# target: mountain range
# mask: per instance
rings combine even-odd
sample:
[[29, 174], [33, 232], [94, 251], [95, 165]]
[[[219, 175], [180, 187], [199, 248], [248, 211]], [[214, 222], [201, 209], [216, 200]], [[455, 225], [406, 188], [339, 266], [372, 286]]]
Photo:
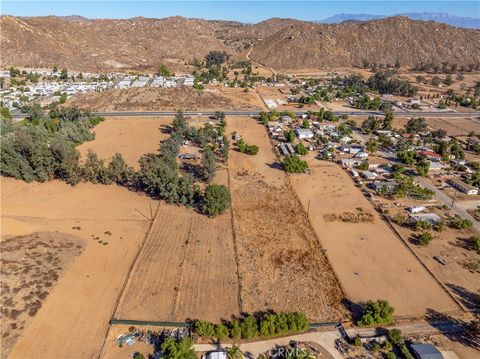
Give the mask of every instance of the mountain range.
[[[455, 16], [447, 13], [435, 12], [416, 13], [412, 12], [410, 13], [401, 13], [396, 16], [405, 16], [413, 20], [432, 21], [443, 23], [457, 27], [475, 29], [480, 29], [480, 18]], [[315, 22], [328, 24], [339, 23], [346, 21], [367, 21], [389, 17], [392, 15], [354, 14], [338, 14]]]
[[401, 65], [412, 66], [421, 63], [436, 63], [448, 62], [463, 65], [480, 63], [480, 30], [459, 28], [432, 21], [416, 21], [405, 16], [366, 21], [348, 21], [337, 24], [322, 24], [291, 19], [271, 19], [255, 24], [247, 24], [231, 21], [208, 20], [177, 17], [157, 19], [139, 17], [128, 19], [88, 19], [76, 16], [66, 17], [51, 16], [23, 18], [11, 16], [0, 16], [0, 40], [2, 48], [1, 66], [44, 67], [50, 68], [55, 66], [85, 71], [136, 70], [153, 70], [163, 63], [175, 71], [184, 69], [186, 63], [194, 59], [203, 59], [210, 50], [224, 51], [229, 54], [231, 62], [249, 59], [278, 70], [305, 69], [326, 69], [342, 67], [361, 66], [364, 62], [382, 64], [393, 64], [398, 61]]

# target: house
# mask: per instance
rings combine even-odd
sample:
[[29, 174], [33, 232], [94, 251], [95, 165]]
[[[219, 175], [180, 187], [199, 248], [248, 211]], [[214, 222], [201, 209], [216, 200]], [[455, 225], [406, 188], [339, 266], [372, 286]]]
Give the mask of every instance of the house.
[[360, 160], [352, 158], [347, 158], [349, 159], [341, 159], [340, 164], [341, 162], [342, 167], [346, 168], [350, 168], [356, 166], [358, 166], [361, 162]]
[[411, 344], [410, 347], [416, 359], [444, 359], [444, 357], [440, 351], [437, 348], [431, 344]]
[[421, 105], [421, 101], [418, 99], [410, 99], [409, 102], [412, 105]]
[[362, 152], [358, 152], [355, 156], [357, 158], [364, 160], [368, 158], [369, 156], [370, 155], [366, 152], [360, 151]]
[[440, 155], [432, 151], [426, 150], [422, 150], [417, 152], [419, 153], [417, 154], [425, 156], [428, 160], [433, 161], [440, 161], [441, 157]]
[[362, 146], [354, 145], [342, 145], [338, 147], [339, 150], [343, 152], [352, 154], [356, 154], [364, 150]]
[[393, 192], [397, 187], [398, 185], [396, 182], [392, 181], [376, 181], [372, 183], [371, 187], [376, 191], [385, 190], [389, 193]]
[[441, 222], [441, 218], [437, 215], [434, 213], [420, 213], [418, 214], [414, 214], [410, 215], [411, 220], [415, 222], [425, 221], [432, 225], [436, 225], [437, 223]]
[[441, 171], [447, 167], [448, 166], [446, 166], [439, 162], [430, 161], [429, 164], [429, 173], [430, 171], [434, 172], [438, 172]]
[[292, 118], [290, 116], [286, 115], [282, 115], [280, 118], [280, 122], [285, 123], [287, 124], [292, 122]]
[[452, 179], [448, 180], [448, 182], [451, 186], [460, 191], [466, 194], [470, 195], [474, 195], [478, 194], [478, 190], [477, 188], [457, 179]]
[[367, 180], [375, 180], [378, 176], [378, 174], [368, 171], [363, 171], [360, 173], [361, 177], [362, 177]]
[[352, 138], [348, 136], [344, 136], [340, 138], [340, 143], [345, 144], [350, 143], [352, 140]]
[[295, 128], [295, 133], [299, 139], [310, 139], [314, 137], [314, 136], [313, 132], [309, 129], [307, 129], [297, 128], [296, 130]]

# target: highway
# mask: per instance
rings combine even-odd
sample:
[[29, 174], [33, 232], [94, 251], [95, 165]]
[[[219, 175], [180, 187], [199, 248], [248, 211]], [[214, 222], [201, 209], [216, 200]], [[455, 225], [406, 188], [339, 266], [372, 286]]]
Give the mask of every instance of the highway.
[[[411, 117], [480, 117], [480, 112], [436, 112], [408, 111], [395, 111], [394, 115], [398, 117], [406, 116]], [[118, 112], [96, 112], [95, 115], [106, 117], [151, 117], [172, 116], [176, 115], [176, 111], [122, 111]], [[367, 116], [371, 115], [378, 116], [384, 115], [384, 113], [380, 111], [344, 111], [342, 112], [333, 112], [337, 116], [345, 115], [352, 116]], [[259, 115], [260, 111], [222, 111], [228, 116], [255, 116]], [[200, 111], [185, 111], [184, 114], [188, 116], [213, 116], [216, 112], [208, 111], [204, 112]], [[15, 113], [11, 116], [16, 119], [24, 118], [27, 115]], [[302, 111], [293, 113], [300, 116], [306, 112]]]

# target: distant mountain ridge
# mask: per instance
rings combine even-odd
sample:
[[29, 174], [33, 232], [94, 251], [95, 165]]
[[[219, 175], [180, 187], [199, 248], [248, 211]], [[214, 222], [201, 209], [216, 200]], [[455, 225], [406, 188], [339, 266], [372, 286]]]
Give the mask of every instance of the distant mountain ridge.
[[393, 16], [405, 16], [413, 20], [434, 21], [447, 24], [453, 26], [464, 28], [476, 29], [480, 29], [480, 18], [468, 17], [462, 17], [439, 12], [431, 12], [417, 13], [411, 12], [409, 13], [404, 13], [393, 15], [383, 15], [361, 14], [346, 14], [344, 13], [335, 15], [315, 22], [329, 24], [340, 23], [346, 21], [366, 21], [380, 19]]
[[162, 62], [174, 71], [183, 71], [185, 63], [195, 59], [202, 59], [209, 51], [214, 50], [228, 53], [232, 62], [245, 60], [248, 52], [251, 60], [279, 70], [300, 69], [318, 69], [359, 66], [365, 63], [392, 64], [398, 62], [403, 66], [413, 66], [423, 63], [439, 64], [446, 62], [462, 66], [480, 63], [480, 30], [459, 28], [432, 21], [418, 21], [402, 16], [366, 21], [347, 21], [340, 24], [321, 24], [292, 19], [269, 19], [256, 24], [245, 24], [229, 21], [194, 19], [175, 17], [159, 19], [137, 17], [129, 19], [86, 19], [76, 16], [64, 18], [54, 16], [23, 18], [8, 16], [0, 16], [0, 41], [2, 45], [1, 66], [45, 67], [50, 68], [56, 66], [85, 71], [134, 70], [154, 70]]

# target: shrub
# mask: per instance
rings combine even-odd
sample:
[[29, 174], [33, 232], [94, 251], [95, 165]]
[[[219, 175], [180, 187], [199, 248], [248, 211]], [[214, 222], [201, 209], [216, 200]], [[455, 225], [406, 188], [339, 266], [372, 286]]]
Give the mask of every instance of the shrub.
[[403, 342], [403, 338], [400, 330], [398, 329], [393, 329], [388, 332], [388, 337], [389, 339], [393, 344], [398, 345], [402, 343]]
[[203, 198], [204, 199], [204, 203], [202, 208], [203, 212], [211, 216], [214, 216], [223, 213], [226, 209], [230, 207], [231, 203], [231, 197], [229, 189], [223, 185], [211, 184], [206, 187]]
[[478, 252], [480, 252], [480, 236], [476, 235], [471, 235], [467, 240], [469, 247]]
[[291, 173], [303, 173], [308, 167], [308, 163], [305, 161], [301, 160], [298, 156], [294, 155], [289, 155], [284, 157], [284, 159], [282, 164], [286, 172]]
[[240, 326], [241, 326], [242, 338], [245, 339], [251, 339], [257, 337], [259, 333], [258, 330], [258, 325], [256, 320], [253, 316], [249, 315], [251, 316], [246, 317]]
[[394, 308], [385, 300], [379, 300], [375, 301], [369, 300], [364, 306], [362, 316], [360, 320], [356, 323], [360, 326], [367, 326], [377, 324], [389, 324], [393, 323], [393, 316]]
[[462, 229], [467, 229], [471, 227], [472, 227], [473, 223], [469, 220], [468, 219], [464, 219], [457, 215], [455, 218], [450, 221], [449, 226], [455, 229], [461, 230]]
[[429, 243], [433, 238], [432, 234], [429, 232], [424, 232], [417, 236], [418, 243], [423, 246], [425, 246], [429, 244]]
[[195, 332], [200, 336], [208, 337], [212, 337], [216, 335], [216, 330], [215, 326], [211, 323], [204, 321], [199, 320], [195, 322]]
[[357, 335], [354, 340], [353, 343], [354, 346], [362, 346], [362, 342], [360, 336]]
[[223, 324], [217, 324], [215, 327], [215, 336], [219, 339], [224, 339], [228, 337], [229, 335], [229, 329]]
[[308, 152], [307, 148], [305, 147], [303, 143], [298, 143], [295, 148], [296, 153], [300, 155], [306, 155]]
[[169, 337], [164, 341], [161, 345], [162, 358], [169, 359], [195, 359], [196, 355], [193, 347], [193, 343], [191, 339], [187, 337], [179, 340]]
[[381, 344], [381, 349], [384, 351], [388, 352], [392, 351], [393, 347], [392, 343], [390, 341], [386, 340]]
[[242, 331], [240, 326], [240, 322], [237, 320], [232, 320], [232, 322], [230, 324], [230, 335], [232, 339], [240, 339], [242, 336]]
[[254, 145], [249, 145], [247, 148], [246, 153], [250, 155], [254, 155], [258, 154], [259, 148], [258, 146]]

